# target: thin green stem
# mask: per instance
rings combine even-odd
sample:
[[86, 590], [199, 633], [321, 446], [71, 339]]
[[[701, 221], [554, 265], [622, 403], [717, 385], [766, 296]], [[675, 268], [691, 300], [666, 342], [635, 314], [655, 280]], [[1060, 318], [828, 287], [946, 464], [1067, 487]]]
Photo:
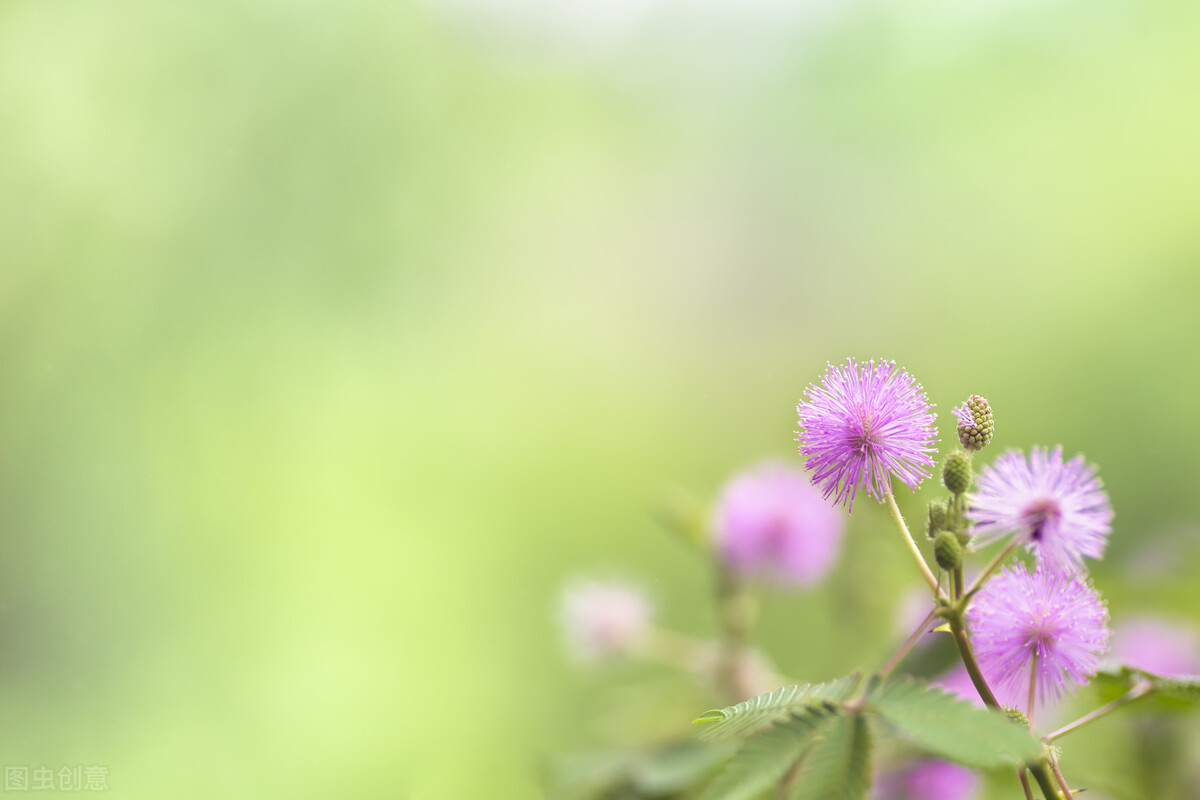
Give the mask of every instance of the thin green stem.
[[949, 620], [953, 636], [961, 658], [976, 689], [980, 696], [989, 707], [999, 708], [1000, 704], [987, 683], [972, 650], [962, 619], [961, 611], [953, 614]]
[[1132, 689], [1124, 695], [1100, 707], [1086, 715], [1043, 737], [1043, 741], [1049, 743], [1102, 717], [1115, 710], [1151, 693], [1154, 688], [1148, 683], [1143, 683]]
[[880, 672], [881, 677], [887, 677], [927, 630], [930, 624], [938, 615], [938, 611], [935, 607], [929, 613], [916, 629], [892, 656]]
[[717, 682], [725, 694], [736, 702], [753, 693], [745, 684], [741, 667], [749, 649], [750, 635], [755, 617], [753, 599], [748, 593], [745, 583], [727, 566], [721, 565], [718, 569], [717, 604], [722, 630], [722, 637], [717, 666]]
[[1032, 730], [1034, 718], [1034, 707], [1038, 661], [1038, 654], [1035, 648], [1032, 656], [1028, 692], [1026, 717]]
[[906, 524], [891, 492], [885, 494], [886, 501], [897, 524], [904, 536], [907, 545], [922, 572], [924, 578], [936, 597], [942, 595], [938, 580], [931, 571], [915, 542]]
[[972, 596], [995, 571], [1014, 551], [1018, 546], [1018, 541], [1014, 538], [1009, 542], [985, 568], [973, 582], [969, 589], [966, 591], [965, 596]]
[[1050, 766], [1052, 771], [1059, 784], [1065, 793], [1065, 797], [1069, 799], [1073, 797], [1073, 793], [1068, 784], [1060, 768], [1056, 762], [1051, 759]]
[[1026, 800], [1034, 800], [1030, 786], [1026, 774], [1024, 767], [1017, 769], [1017, 773], [1023, 789]]
[[1040, 762], [1029, 766], [1029, 770], [1038, 784], [1044, 794], [1046, 800], [1056, 800], [1060, 797], [1060, 793], [1053, 780], [1045, 763]]

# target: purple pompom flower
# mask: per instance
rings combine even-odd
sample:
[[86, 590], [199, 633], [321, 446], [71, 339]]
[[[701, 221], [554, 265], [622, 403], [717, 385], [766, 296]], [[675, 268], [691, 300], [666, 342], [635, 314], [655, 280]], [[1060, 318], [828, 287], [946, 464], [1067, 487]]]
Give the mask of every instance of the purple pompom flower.
[[718, 504], [715, 523], [718, 549], [724, 561], [740, 573], [764, 576], [784, 583], [809, 585], [821, 579], [833, 565], [839, 552], [844, 519], [811, 484], [803, 471], [776, 464], [769, 464], [735, 478], [726, 487]]
[[973, 771], [960, 765], [938, 760], [930, 759], [916, 762], [902, 770], [883, 776], [871, 796], [877, 800], [973, 800], [978, 794], [980, 786], [979, 776]]
[[800, 452], [813, 474], [813, 483], [828, 497], [835, 494], [835, 501], [850, 510], [860, 487], [881, 502], [890, 494], [892, 476], [914, 489], [931, 474], [935, 439], [935, 416], [923, 390], [908, 373], [890, 361], [859, 364], [849, 358], [843, 367], [829, 366], [820, 383], [808, 386], [798, 407]]
[[1001, 455], [993, 465], [984, 468], [978, 480], [978, 491], [970, 496], [968, 516], [973, 522], [976, 541], [985, 544], [1008, 532], [1016, 533], [1037, 556], [1039, 564], [1053, 571], [1081, 571], [1084, 557], [1099, 559], [1103, 554], [1113, 515], [1108, 499], [1094, 468], [1079, 455], [1064, 464], [1061, 446], [1051, 451], [1035, 447], [1030, 452], [1028, 462], [1019, 451], [1011, 450]]
[[1029, 690], [1031, 666], [1036, 658], [1035, 703], [1039, 706], [1058, 699], [1078, 685], [1084, 684], [1098, 669], [1109, 638], [1107, 607], [1089, 581], [1079, 576], [1040, 569], [1031, 575], [1021, 564], [1002, 571], [985, 584], [966, 613], [976, 655], [985, 676], [1002, 704], [1025, 708]]

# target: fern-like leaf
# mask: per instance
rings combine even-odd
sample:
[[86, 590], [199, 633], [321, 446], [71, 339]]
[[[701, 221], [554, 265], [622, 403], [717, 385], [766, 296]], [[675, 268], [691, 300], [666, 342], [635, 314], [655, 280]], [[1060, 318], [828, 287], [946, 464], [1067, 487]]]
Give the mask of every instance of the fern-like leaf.
[[996, 768], [1012, 762], [1032, 762], [1040, 756], [1041, 748], [1028, 731], [1010, 720], [1000, 712], [980, 708], [909, 678], [878, 686], [868, 698], [870, 707], [920, 747], [942, 758], [975, 768]]
[[708, 711], [693, 722], [699, 723], [714, 722], [700, 734], [702, 739], [710, 740], [749, 736], [811, 708], [820, 707], [833, 707], [849, 698], [861, 683], [861, 675], [856, 673], [831, 682], [815, 685], [792, 685], [763, 694], [729, 707]]
[[801, 757], [817, 735], [836, 717], [833, 711], [821, 708], [810, 708], [794, 718], [777, 724], [760, 735], [750, 739], [705, 790], [699, 800], [749, 800], [778, 782]]
[[860, 713], [836, 716], [825, 729], [824, 734], [812, 747], [804, 760], [804, 765], [792, 792], [792, 800], [862, 800], [871, 784], [871, 735], [866, 718]]

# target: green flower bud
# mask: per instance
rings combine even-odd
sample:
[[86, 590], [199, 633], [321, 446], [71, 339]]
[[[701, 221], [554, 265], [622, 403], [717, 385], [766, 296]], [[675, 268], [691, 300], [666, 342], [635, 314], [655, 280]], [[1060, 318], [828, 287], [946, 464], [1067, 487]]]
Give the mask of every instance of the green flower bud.
[[963, 452], [959, 451], [948, 456], [943, 469], [943, 478], [944, 484], [953, 494], [962, 494], [969, 489], [973, 480], [973, 472], [969, 456]]
[[957, 569], [963, 564], [964, 551], [957, 534], [951, 531], [943, 530], [938, 532], [934, 540], [934, 553], [937, 564], [943, 569], [949, 572]]
[[927, 536], [932, 540], [936, 535], [938, 531], [946, 528], [947, 508], [945, 499], [935, 499], [929, 503], [928, 510], [927, 531]]
[[1002, 710], [1009, 719], [1023, 727], [1028, 728], [1030, 724], [1028, 718], [1019, 708], [1011, 706], [1004, 706]]
[[978, 395], [971, 395], [965, 403], [954, 411], [959, 420], [957, 427], [958, 437], [963, 447], [970, 451], [978, 450], [990, 443], [994, 433], [994, 425], [992, 409], [986, 398]]

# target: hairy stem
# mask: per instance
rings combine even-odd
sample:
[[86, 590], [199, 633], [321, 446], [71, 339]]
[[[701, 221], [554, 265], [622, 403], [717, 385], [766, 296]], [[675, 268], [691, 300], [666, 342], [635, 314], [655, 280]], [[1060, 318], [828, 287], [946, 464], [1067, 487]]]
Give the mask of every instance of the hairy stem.
[[915, 542], [906, 524], [891, 492], [885, 494], [886, 501], [897, 524], [904, 536], [907, 545], [918, 565], [926, 582], [936, 596], [941, 594], [938, 580], [931, 571]]
[[1080, 728], [1095, 720], [1100, 718], [1117, 709], [1151, 693], [1154, 688], [1148, 683], [1142, 683], [1132, 689], [1124, 695], [1098, 708], [1086, 715], [1043, 737], [1043, 741], [1049, 743], [1060, 737]]
[[949, 620], [953, 636], [961, 658], [979, 695], [989, 707], [996, 708], [1001, 706], [986, 681], [975, 657], [965, 630], [961, 612], [952, 614]]

